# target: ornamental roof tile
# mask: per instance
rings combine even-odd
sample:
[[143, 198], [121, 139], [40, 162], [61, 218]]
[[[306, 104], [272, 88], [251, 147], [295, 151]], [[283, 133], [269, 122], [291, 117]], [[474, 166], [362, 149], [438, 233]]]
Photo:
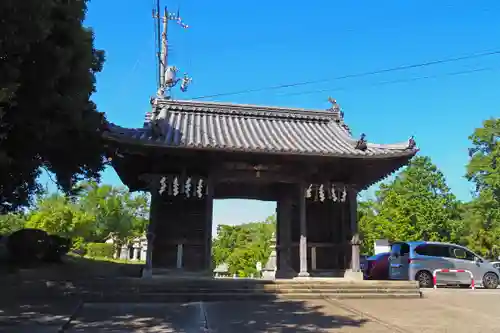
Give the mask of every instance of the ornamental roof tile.
[[134, 142], [139, 144], [177, 148], [207, 149], [214, 150], [241, 152], [352, 157], [382, 157], [413, 156], [418, 150], [414, 147], [410, 147], [408, 142], [396, 144], [376, 144], [368, 143], [365, 150], [356, 149], [357, 139], [353, 138], [339, 114], [330, 110], [323, 111], [221, 103], [190, 101], [178, 101], [162, 100], [157, 104], [156, 127], [132, 128], [124, 128], [113, 124], [109, 125], [108, 139], [120, 141]]

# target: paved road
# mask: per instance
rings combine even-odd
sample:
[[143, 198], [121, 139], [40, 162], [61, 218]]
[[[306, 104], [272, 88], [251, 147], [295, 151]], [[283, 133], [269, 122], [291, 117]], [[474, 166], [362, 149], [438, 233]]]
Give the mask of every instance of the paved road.
[[414, 301], [402, 300], [344, 300], [343, 304], [382, 321], [389, 323], [400, 330], [392, 329], [396, 332], [429, 333], [489, 333], [500, 332], [500, 290], [492, 290], [443, 289], [433, 290], [424, 290], [424, 299]]
[[[500, 332], [500, 290], [491, 291], [481, 290], [438, 289], [425, 291], [425, 298], [418, 300], [321, 300], [304, 302], [300, 301], [246, 302], [168, 304], [86, 304], [81, 307], [65, 331], [69, 333], [85, 332], [148, 333], [158, 332], [195, 333], [203, 332], [220, 333], [271, 333], [275, 332], [292, 333], [316, 332], [321, 333], [339, 332], [350, 333], [358, 332], [385, 333], [391, 332], [424, 333], [471, 333]], [[61, 306], [50, 308], [38, 307], [24, 308], [22, 317], [8, 316], [8, 311], [0, 309], [0, 332], [27, 332], [34, 333], [57, 332], [59, 327], [67, 321], [76, 304], [66, 304]]]
[[274, 332], [293, 333], [318, 332], [323, 333], [338, 332], [351, 333], [358, 332], [385, 333], [389, 332], [428, 333], [443, 333], [447, 332], [460, 333], [484, 333], [500, 331], [500, 291], [476, 290], [439, 289], [426, 291], [424, 300], [321, 300], [304, 302], [298, 301], [250, 302], [192, 303], [180, 305], [116, 305], [112, 306], [94, 305], [85, 306], [75, 320], [69, 332], [170, 332], [255, 333]]
[[72, 323], [71, 328], [66, 331], [71, 333], [82, 332], [179, 332], [194, 333], [202, 332], [225, 333], [266, 333], [345, 332], [369, 332], [378, 333], [387, 332], [386, 327], [374, 321], [359, 317], [356, 313], [331, 304], [325, 300], [311, 302], [289, 301], [261, 302], [233, 302], [193, 303], [178, 305], [153, 305], [100, 305], [96, 304], [85, 306]]

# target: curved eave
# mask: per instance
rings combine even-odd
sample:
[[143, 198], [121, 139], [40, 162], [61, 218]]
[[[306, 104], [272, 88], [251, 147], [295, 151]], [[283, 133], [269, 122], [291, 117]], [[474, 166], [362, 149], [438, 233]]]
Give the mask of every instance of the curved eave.
[[411, 159], [415, 156], [418, 151], [416, 149], [414, 154], [407, 156], [401, 156], [385, 163], [377, 163], [376, 167], [368, 164], [365, 164], [361, 166], [358, 166], [361, 171], [362, 175], [360, 175], [356, 181], [358, 190], [364, 190], [377, 183], [386, 179], [396, 173], [402, 168], [408, 165]]
[[261, 149], [229, 146], [224, 147], [198, 144], [173, 145], [167, 144], [163, 141], [144, 138], [131, 137], [127, 135], [113, 134], [105, 132], [103, 135], [105, 139], [119, 143], [152, 148], [165, 148], [179, 150], [204, 151], [223, 152], [257, 153], [262, 154], [278, 155], [297, 156], [326, 157], [365, 159], [382, 159], [404, 157], [412, 158], [419, 150], [416, 148], [405, 148], [409, 145], [405, 143], [391, 144], [387, 145], [368, 143], [366, 150], [355, 150], [351, 152], [339, 151], [302, 151], [290, 149], [289, 150], [281, 149], [271, 150], [267, 148], [259, 148]]
[[147, 169], [141, 170], [136, 170], [137, 166], [133, 160], [123, 159], [112, 159], [111, 163], [122, 183], [127, 186], [130, 192], [147, 190], [147, 185], [142, 180], [137, 177], [137, 175], [147, 171]]

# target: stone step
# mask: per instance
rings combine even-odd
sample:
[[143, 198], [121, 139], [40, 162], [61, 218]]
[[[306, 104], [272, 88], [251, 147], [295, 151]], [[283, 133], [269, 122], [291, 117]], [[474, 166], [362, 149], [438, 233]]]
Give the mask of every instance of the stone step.
[[157, 300], [174, 299], [187, 300], [221, 299], [228, 300], [236, 298], [276, 298], [283, 297], [300, 299], [305, 297], [310, 298], [322, 298], [328, 296], [339, 298], [347, 297], [353, 298], [403, 297], [416, 298], [420, 297], [420, 291], [416, 282], [404, 281], [354, 281], [336, 280], [324, 281], [310, 280], [300, 281], [294, 280], [290, 281], [234, 280], [201, 279], [182, 281], [177, 280], [133, 279], [94, 279], [90, 280], [56, 281], [17, 281], [8, 288], [2, 297], [9, 298], [14, 297], [18, 299], [66, 298], [70, 297], [103, 300], [116, 298], [126, 302], [129, 298], [140, 302], [142, 298]]
[[318, 294], [322, 295], [329, 294], [337, 294], [360, 293], [368, 294], [409, 293], [419, 293], [419, 288], [398, 289], [384, 288], [349, 288], [327, 289], [320, 288], [306, 289], [288, 289], [266, 290], [230, 289], [183, 289], [161, 290], [125, 290], [112, 289], [104, 290], [95, 288], [83, 289], [67, 289], [39, 288], [41, 289], [22, 290], [12, 293], [19, 297], [23, 296], [27, 297], [32, 296], [48, 296], [60, 294], [61, 295], [78, 295], [97, 294], [104, 295], [113, 294], [136, 295], [163, 294], [167, 295], [172, 294], [217, 294], [224, 293], [237, 295], [238, 294], [267, 294], [271, 295], [282, 294]]
[[248, 293], [237, 294], [229, 293], [214, 293], [210, 294], [202, 293], [180, 294], [175, 293], [167, 294], [146, 294], [128, 295], [120, 294], [108, 295], [101, 297], [98, 295], [87, 295], [81, 298], [83, 301], [96, 303], [101, 302], [135, 302], [158, 303], [174, 303], [197, 302], [202, 301], [206, 302], [229, 301], [267, 300], [306, 300], [332, 298], [333, 299], [362, 299], [398, 298], [417, 299], [422, 297], [419, 293], [365, 293], [360, 292], [356, 293], [323, 294], [309, 293], [302, 293], [284, 294]]
[[[244, 293], [252, 293], [256, 292], [269, 293], [309, 293], [313, 292], [320, 293], [324, 293], [355, 292], [359, 291], [364, 292], [412, 292], [419, 289], [417, 288], [394, 288], [388, 287], [384, 288], [380, 287], [376, 288], [354, 287], [348, 288], [326, 288], [322, 287], [304, 288], [286, 288], [281, 287], [279, 288], [259, 289], [237, 288], [175, 288], [167, 289], [169, 288], [153, 289], [127, 289], [123, 290], [115, 288], [109, 289], [114, 292], [147, 293], [153, 292], [160, 293], [191, 293], [195, 292], [202, 293], [217, 293], [221, 292]], [[88, 288], [86, 289], [78, 289], [83, 292], [90, 290], [99, 291], [95, 289]], [[106, 289], [101, 292], [107, 293]]]
[[265, 295], [288, 294], [337, 294], [360, 293], [372, 294], [379, 293], [415, 293], [419, 291], [418, 289], [366, 289], [359, 288], [355, 289], [316, 289], [304, 290], [282, 289], [273, 291], [253, 290], [236, 289], [214, 290], [206, 289], [208, 290], [180, 290], [158, 291], [145, 291], [147, 292], [140, 291], [124, 292], [116, 290], [108, 291], [90, 291], [86, 290], [80, 291], [68, 292], [68, 294], [78, 294], [82, 295], [89, 294], [103, 294], [101, 295], [116, 294], [143, 295], [158, 294], [170, 295], [179, 294], [183, 294], [187, 295], [192, 294], [232, 294], [236, 295], [241, 294], [260, 294]]
[[74, 295], [97, 294], [107, 295], [112, 293], [128, 295], [168, 294], [216, 294], [225, 293], [237, 295], [238, 294], [267, 294], [271, 295], [290, 294], [337, 294], [360, 293], [368, 294], [415, 293], [419, 292], [419, 288], [407, 288], [403, 289], [391, 288], [317, 288], [305, 289], [283, 288], [272, 290], [231, 289], [233, 288], [219, 289], [200, 289], [196, 288], [192, 289], [169, 289], [153, 290], [130, 289], [126, 290], [113, 288], [106, 289], [96, 288], [38, 288], [36, 289], [24, 289], [15, 291], [11, 290], [12, 295], [28, 297], [38, 297], [55, 295], [59, 294], [64, 295]]
[[131, 287], [121, 287], [111, 286], [107, 287], [101, 286], [88, 286], [74, 285], [72, 286], [63, 286], [43, 287], [49, 289], [53, 289], [70, 290], [74, 289], [79, 290], [99, 290], [106, 291], [111, 290], [123, 292], [165, 292], [176, 291], [180, 292], [201, 291], [205, 292], [216, 291], [235, 290], [250, 291], [276, 292], [289, 290], [294, 291], [302, 291], [307, 292], [313, 290], [357, 290], [361, 289], [366, 290], [414, 290], [418, 288], [416, 286], [410, 287], [375, 286], [377, 287], [363, 286], [306, 286], [302, 287], [292, 286], [278, 286], [280, 287], [271, 286], [263, 288], [257, 288], [236, 286], [220, 287], [199, 287], [195, 286], [191, 287], [187, 286], [181, 287], [172, 287], [166, 286], [159, 288], [129, 286]]
[[293, 283], [283, 284], [285, 283], [253, 284], [230, 283], [218, 284], [154, 284], [132, 283], [114, 283], [111, 279], [110, 281], [90, 282], [43, 281], [10, 285], [10, 290], [18, 290], [21, 292], [31, 292], [47, 290], [80, 292], [93, 291], [107, 292], [111, 290], [115, 292], [130, 293], [140, 293], [155, 292], [159, 293], [168, 292], [191, 292], [195, 291], [202, 292], [233, 291], [233, 292], [244, 291], [254, 292], [259, 291], [274, 293], [287, 292], [336, 291], [362, 290], [366, 292], [370, 290], [375, 291], [391, 291], [418, 290], [417, 283], [408, 283], [404, 284], [391, 282], [373, 284], [373, 283], [339, 283], [325, 284], [321, 283], [315, 284]]
[[14, 295], [17, 300], [29, 300], [44, 299], [59, 300], [76, 298], [89, 302], [179, 302], [206, 301], [222, 301], [256, 299], [319, 299], [327, 297], [340, 298], [422, 298], [419, 289], [338, 289], [330, 289], [326, 290], [320, 289], [306, 291], [300, 290], [280, 290], [276, 292], [257, 291], [247, 290], [213, 290], [201, 291], [197, 290], [183, 291], [182, 292], [174, 290], [167, 292], [122, 292], [111, 289], [107, 291], [80, 291], [75, 290], [68, 292], [61, 292], [60, 290], [46, 289], [31, 293], [18, 293]]
[[45, 281], [41, 280], [35, 281], [17, 281], [9, 286], [37, 287], [40, 286], [73, 286], [83, 288], [115, 288], [156, 289], [154, 290], [167, 289], [169, 290], [178, 288], [193, 289], [191, 288], [204, 289], [237, 289], [270, 290], [289, 288], [301, 289], [314, 288], [336, 289], [345, 288], [388, 288], [397, 289], [416, 288], [417, 284], [413, 281], [365, 281], [351, 282], [347, 281], [323, 282], [284, 282], [270, 281], [262, 282], [258, 280], [250, 281], [225, 280], [221, 281], [214, 280], [210, 281], [161, 281], [141, 279], [97, 279], [80, 281], [76, 280], [66, 281]]

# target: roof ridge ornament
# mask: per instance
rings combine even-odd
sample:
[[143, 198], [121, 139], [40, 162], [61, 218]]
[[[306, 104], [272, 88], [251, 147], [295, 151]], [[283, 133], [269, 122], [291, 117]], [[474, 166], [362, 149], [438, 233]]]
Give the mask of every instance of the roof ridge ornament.
[[416, 148], [416, 142], [413, 135], [409, 138], [408, 143], [407, 149], [412, 150]]
[[367, 144], [366, 137], [365, 133], [362, 133], [360, 138], [356, 143], [355, 149], [358, 149], [364, 151], [367, 149]]
[[336, 118], [336, 122], [346, 131], [351, 135], [352, 135], [352, 133], [348, 125], [345, 123], [344, 118], [344, 112], [339, 105], [336, 100], [331, 97], [328, 97], [328, 102], [332, 104], [331, 108], [327, 109], [332, 112]]
[[328, 102], [332, 104], [331, 108], [329, 110], [333, 111], [333, 113], [339, 116], [339, 118], [343, 120], [344, 116], [344, 112], [341, 110], [340, 106], [337, 102], [336, 100], [331, 97], [328, 97]]

